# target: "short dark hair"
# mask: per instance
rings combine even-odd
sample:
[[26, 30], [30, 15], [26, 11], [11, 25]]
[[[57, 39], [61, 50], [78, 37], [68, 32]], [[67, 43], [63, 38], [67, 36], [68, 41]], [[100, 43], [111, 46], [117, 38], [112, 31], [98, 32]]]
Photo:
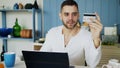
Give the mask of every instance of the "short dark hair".
[[61, 10], [62, 12], [62, 8], [67, 5], [71, 6], [75, 5], [79, 11], [78, 6], [78, 4], [73, 0], [66, 0], [62, 2], [64, 3], [61, 4]]

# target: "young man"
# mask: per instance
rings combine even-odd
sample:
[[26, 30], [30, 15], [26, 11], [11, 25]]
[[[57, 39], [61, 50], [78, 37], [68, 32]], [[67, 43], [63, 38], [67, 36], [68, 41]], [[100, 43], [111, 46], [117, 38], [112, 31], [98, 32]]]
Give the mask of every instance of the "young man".
[[87, 30], [82, 29], [81, 27], [77, 25], [79, 20], [79, 15], [78, 4], [73, 0], [66, 0], [62, 3], [61, 7], [61, 11], [59, 15], [61, 20], [62, 20], [63, 24], [62, 26], [55, 27], [49, 30], [46, 36], [45, 44], [44, 42], [42, 49], [41, 47], [41, 51], [59, 52], [67, 52], [69, 56], [69, 59], [70, 65], [84, 65], [85, 61], [87, 62], [87, 65], [93, 68], [93, 67], [97, 67], [96, 66], [99, 62], [101, 57], [101, 53], [100, 38], [100, 33], [102, 30], [102, 24], [101, 24], [99, 16], [96, 14], [97, 19], [91, 19], [92, 22], [95, 22], [93, 23], [89, 23], [90, 31], [90, 32]]

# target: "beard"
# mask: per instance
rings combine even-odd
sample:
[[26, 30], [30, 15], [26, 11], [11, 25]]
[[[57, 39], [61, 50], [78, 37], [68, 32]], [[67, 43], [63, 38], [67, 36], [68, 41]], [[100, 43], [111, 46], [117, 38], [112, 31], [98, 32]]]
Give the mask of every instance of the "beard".
[[78, 23], [72, 20], [70, 20], [66, 22], [62, 21], [64, 26], [68, 29], [73, 29], [77, 24]]

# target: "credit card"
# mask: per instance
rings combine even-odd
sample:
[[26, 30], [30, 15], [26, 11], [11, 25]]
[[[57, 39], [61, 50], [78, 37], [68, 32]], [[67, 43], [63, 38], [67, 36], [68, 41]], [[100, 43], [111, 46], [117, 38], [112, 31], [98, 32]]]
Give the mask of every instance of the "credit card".
[[96, 17], [95, 13], [84, 13], [83, 16], [83, 22], [87, 22], [88, 23], [93, 22], [89, 19], [93, 18], [91, 19], [96, 19]]

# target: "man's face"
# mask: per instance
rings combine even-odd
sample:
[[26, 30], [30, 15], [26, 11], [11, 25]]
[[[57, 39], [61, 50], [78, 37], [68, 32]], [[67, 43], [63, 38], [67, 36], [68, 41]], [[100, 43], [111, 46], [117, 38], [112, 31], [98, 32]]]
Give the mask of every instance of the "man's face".
[[67, 5], [63, 7], [60, 14], [60, 18], [63, 22], [63, 25], [67, 28], [69, 29], [73, 29], [77, 24], [79, 17], [79, 13], [77, 7], [73, 5], [74, 6], [67, 6]]

